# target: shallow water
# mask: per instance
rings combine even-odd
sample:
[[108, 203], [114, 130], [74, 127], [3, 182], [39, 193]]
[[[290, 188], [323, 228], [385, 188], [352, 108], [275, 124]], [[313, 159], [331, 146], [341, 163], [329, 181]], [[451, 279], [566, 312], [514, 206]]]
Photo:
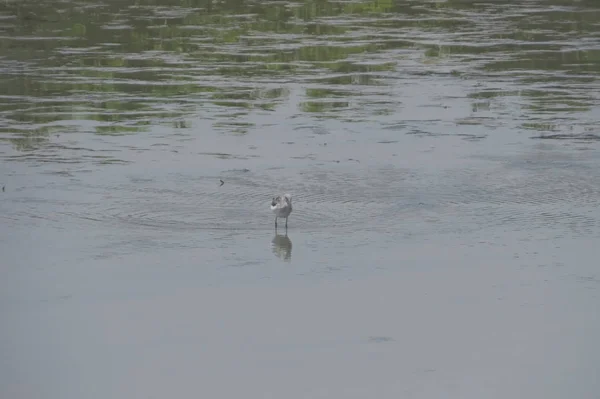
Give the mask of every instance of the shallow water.
[[[3, 2], [0, 6], [0, 251], [1, 270], [0, 393], [9, 398], [123, 398], [180, 396], [257, 397], [458, 397], [595, 398], [600, 390], [596, 376], [600, 364], [598, 307], [600, 282], [596, 249], [600, 233], [600, 101], [600, 8], [594, 1], [460, 2], [225, 2], [159, 0], [154, 2]], [[291, 192], [295, 202], [288, 229], [274, 229], [269, 203], [274, 194]]]

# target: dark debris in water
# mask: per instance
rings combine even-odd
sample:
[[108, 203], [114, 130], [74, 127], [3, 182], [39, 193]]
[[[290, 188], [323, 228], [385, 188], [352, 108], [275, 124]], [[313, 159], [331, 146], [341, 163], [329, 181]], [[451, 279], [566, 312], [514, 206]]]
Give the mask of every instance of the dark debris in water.
[[256, 155], [237, 155], [228, 153], [212, 152], [199, 152], [198, 155], [204, 155], [213, 156], [220, 159], [237, 159], [246, 160], [252, 158], [257, 158], [260, 156]]
[[579, 134], [562, 134], [544, 134], [537, 136], [530, 137], [533, 139], [557, 140], [566, 140], [587, 141], [600, 141], [600, 135], [596, 134], [589, 133]]
[[414, 129], [411, 131], [407, 132], [407, 134], [425, 137], [437, 137], [446, 136], [449, 135], [445, 133], [433, 132], [426, 131], [419, 129]]
[[464, 133], [460, 134], [457, 134], [458, 137], [460, 137], [465, 140], [470, 141], [478, 141], [486, 138], [487, 136], [488, 135], [483, 135], [469, 134]]

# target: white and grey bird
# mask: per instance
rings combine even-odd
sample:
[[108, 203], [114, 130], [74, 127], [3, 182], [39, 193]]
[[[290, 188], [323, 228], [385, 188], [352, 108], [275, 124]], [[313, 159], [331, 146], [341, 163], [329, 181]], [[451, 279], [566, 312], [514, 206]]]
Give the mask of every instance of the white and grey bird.
[[287, 225], [288, 218], [292, 210], [292, 198], [290, 194], [284, 194], [286, 195], [274, 197], [271, 204], [271, 209], [275, 215], [275, 228], [277, 228], [277, 218], [281, 217], [286, 219], [286, 229]]

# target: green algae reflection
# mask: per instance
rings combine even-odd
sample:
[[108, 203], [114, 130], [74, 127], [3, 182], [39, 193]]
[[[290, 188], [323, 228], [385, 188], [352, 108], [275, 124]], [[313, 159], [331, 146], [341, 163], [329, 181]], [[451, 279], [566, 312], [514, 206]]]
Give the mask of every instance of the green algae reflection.
[[[256, 125], [247, 118], [253, 113], [271, 114], [287, 103], [291, 90], [299, 97], [294, 111], [306, 118], [378, 121], [378, 115], [391, 116], [398, 109], [388, 88], [401, 82], [425, 77], [480, 81], [497, 80], [508, 83], [467, 93], [473, 110], [492, 112], [502, 106], [505, 98], [517, 98], [522, 111], [538, 116], [550, 113], [586, 113], [592, 110], [597, 99], [593, 90], [572, 89], [593, 83], [600, 72], [600, 50], [596, 42], [600, 13], [591, 3], [554, 0], [538, 0], [521, 9], [509, 1], [480, 3], [451, 0], [443, 2], [403, 1], [293, 1], [273, 2], [237, 0], [218, 2], [206, 0], [158, 0], [97, 3], [48, 1], [41, 7], [37, 3], [6, 1], [0, 9], [0, 45], [3, 67], [0, 77], [0, 118], [2, 139], [13, 138], [17, 149], [35, 149], [47, 144], [57, 126], [98, 135], [146, 134], [154, 124], [195, 131], [199, 115], [212, 121], [213, 129], [234, 134], [248, 134]], [[554, 86], [540, 94], [531, 88], [537, 85]], [[530, 130], [527, 124], [520, 125], [523, 130]], [[484, 108], [481, 99], [489, 100]], [[528, 120], [524, 123], [546, 123]]]

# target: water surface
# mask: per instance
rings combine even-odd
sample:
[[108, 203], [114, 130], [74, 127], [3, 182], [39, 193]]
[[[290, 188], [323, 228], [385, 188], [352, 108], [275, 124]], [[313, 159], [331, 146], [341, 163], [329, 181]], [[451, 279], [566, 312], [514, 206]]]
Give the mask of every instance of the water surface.
[[[250, 397], [318, 397], [595, 398], [600, 390], [596, 376], [600, 364], [598, 307], [600, 282], [596, 257], [600, 228], [600, 130], [600, 7], [593, 1], [537, 0], [523, 2], [323, 1], [229, 1], [219, 3], [191, 0], [77, 2], [8, 0], [0, 4], [0, 239], [1, 271], [0, 393], [9, 398], [139, 398], [175, 396]], [[273, 195], [291, 192], [295, 202], [288, 229], [275, 230], [269, 204]]]

